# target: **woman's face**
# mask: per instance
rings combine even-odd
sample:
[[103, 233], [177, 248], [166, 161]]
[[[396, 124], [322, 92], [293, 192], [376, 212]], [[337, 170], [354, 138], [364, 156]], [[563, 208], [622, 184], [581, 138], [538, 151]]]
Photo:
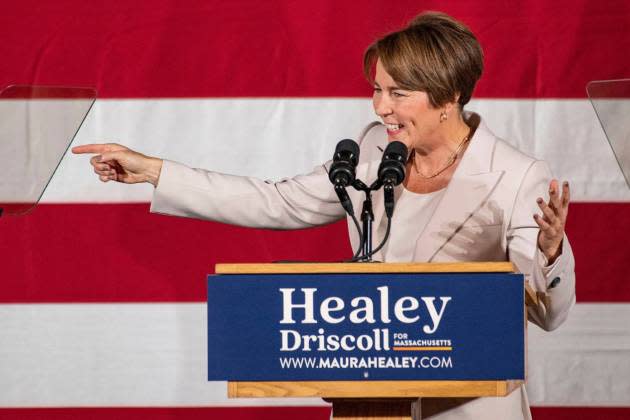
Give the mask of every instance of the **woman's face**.
[[376, 65], [375, 82], [373, 97], [373, 106], [376, 113], [386, 125], [389, 141], [401, 141], [409, 148], [420, 148], [438, 140], [436, 135], [440, 125], [440, 115], [442, 110], [431, 106], [427, 93], [420, 91], [411, 91], [400, 88], [378, 60]]

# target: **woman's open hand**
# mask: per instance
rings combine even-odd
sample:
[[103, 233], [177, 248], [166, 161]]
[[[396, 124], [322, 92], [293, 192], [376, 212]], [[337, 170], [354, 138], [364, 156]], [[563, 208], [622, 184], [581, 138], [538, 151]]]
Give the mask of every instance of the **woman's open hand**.
[[558, 181], [554, 179], [550, 182], [549, 189], [549, 201], [547, 204], [540, 196], [537, 200], [538, 205], [542, 211], [542, 217], [537, 214], [534, 215], [534, 219], [540, 228], [538, 236], [538, 246], [547, 258], [549, 264], [552, 264], [561, 253], [562, 249], [562, 243], [568, 213], [568, 209], [570, 198], [570, 191], [568, 182], [562, 183], [562, 194], [560, 194]]

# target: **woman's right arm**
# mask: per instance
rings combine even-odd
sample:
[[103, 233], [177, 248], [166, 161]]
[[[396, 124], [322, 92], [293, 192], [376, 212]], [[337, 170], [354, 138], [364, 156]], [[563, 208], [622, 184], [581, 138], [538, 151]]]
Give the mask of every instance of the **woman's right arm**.
[[148, 182], [156, 186], [150, 211], [179, 216], [206, 219], [242, 226], [278, 229], [297, 229], [331, 223], [344, 217], [344, 212], [328, 179], [326, 168], [320, 164], [313, 172], [277, 182], [262, 181], [254, 178], [228, 175], [188, 167], [182, 164], [146, 156], [117, 144], [78, 146], [72, 149], [73, 153], [98, 153], [90, 161], [101, 181], [106, 182], [111, 180], [127, 183]]

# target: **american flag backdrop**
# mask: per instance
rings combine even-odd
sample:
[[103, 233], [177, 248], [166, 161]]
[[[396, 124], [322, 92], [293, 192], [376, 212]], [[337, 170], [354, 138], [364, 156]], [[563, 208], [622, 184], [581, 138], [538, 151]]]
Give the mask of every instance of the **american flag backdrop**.
[[[340, 0], [206, 1], [3, 1], [0, 14], [0, 88], [13, 84], [95, 86], [100, 96], [72, 145], [113, 140], [146, 153], [217, 171], [275, 179], [305, 172], [331, 157], [337, 140], [356, 137], [363, 126], [375, 119], [370, 100], [371, 88], [362, 75], [362, 52], [377, 36], [399, 28], [422, 10], [441, 10], [467, 23], [483, 44], [486, 70], [467, 109], [480, 113], [494, 132], [525, 152], [548, 161], [557, 178], [570, 180], [573, 196], [567, 229], [577, 260], [577, 302], [567, 323], [548, 334], [529, 325], [529, 394], [535, 419], [630, 419], [630, 221], [630, 193], [584, 90], [588, 81], [630, 77], [630, 4], [627, 0], [429, 1]], [[66, 155], [38, 208], [26, 217], [0, 217], [0, 419], [190, 419], [194, 418], [273, 419], [328, 419], [330, 409], [319, 399], [227, 400], [225, 382], [206, 382], [205, 281], [216, 262], [267, 262], [286, 259], [337, 260], [351, 255], [345, 222], [308, 230], [283, 232], [247, 229], [202, 221], [148, 214], [152, 186], [101, 184], [91, 172], [87, 157]]]

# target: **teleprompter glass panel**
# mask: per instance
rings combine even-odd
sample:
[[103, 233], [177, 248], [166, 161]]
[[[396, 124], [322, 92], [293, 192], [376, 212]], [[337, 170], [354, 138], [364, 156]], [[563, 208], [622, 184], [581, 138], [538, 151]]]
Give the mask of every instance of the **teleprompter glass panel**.
[[4, 170], [0, 179], [0, 208], [3, 213], [15, 215], [25, 214], [37, 204], [69, 146], [82, 124], [96, 98], [96, 90], [89, 88], [41, 86], [10, 86], [0, 92], [0, 166]]
[[630, 188], [630, 79], [623, 79], [619, 80], [593, 81], [587, 85], [587, 93], [592, 104], [627, 183]]

